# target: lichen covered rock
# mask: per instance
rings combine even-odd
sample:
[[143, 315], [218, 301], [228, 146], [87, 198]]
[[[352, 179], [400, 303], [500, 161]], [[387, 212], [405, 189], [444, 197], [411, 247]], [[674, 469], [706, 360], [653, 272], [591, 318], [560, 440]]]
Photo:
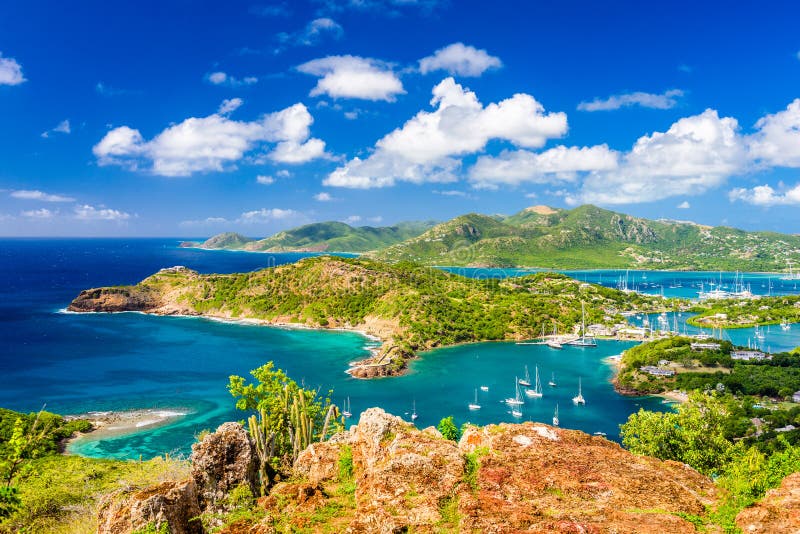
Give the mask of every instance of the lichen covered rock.
[[705, 514], [705, 506], [715, 502], [715, 487], [710, 480], [683, 464], [634, 455], [612, 442], [577, 431], [558, 429], [540, 423], [492, 425], [467, 429], [459, 442], [460, 449], [477, 457], [480, 466], [476, 474], [476, 491], [465, 494], [460, 501], [461, 528], [467, 531], [502, 532], [522, 530], [569, 532], [695, 532], [694, 526], [679, 516]]
[[357, 531], [392, 532], [432, 525], [440, 521], [442, 501], [450, 499], [463, 477], [465, 460], [455, 444], [430, 433], [419, 431], [411, 424], [373, 407], [362, 414], [359, 423], [354, 429], [351, 445], [357, 485], [355, 494], [357, 506], [356, 522], [352, 525]]
[[225, 498], [229, 492], [243, 484], [249, 485], [253, 494], [257, 494], [256, 478], [258, 465], [257, 458], [252, 441], [246, 430], [238, 423], [228, 422], [223, 424], [213, 433], [209, 434], [200, 442], [193, 445], [191, 459], [192, 466], [191, 472], [198, 489], [199, 504], [203, 511], [225, 511]]
[[130, 534], [150, 527], [161, 528], [166, 524], [171, 534], [201, 534], [205, 531], [197, 518], [200, 514], [196, 485], [193, 479], [177, 482], [166, 482], [140, 490], [123, 490], [110, 494], [103, 499], [99, 507], [98, 518], [98, 534]]

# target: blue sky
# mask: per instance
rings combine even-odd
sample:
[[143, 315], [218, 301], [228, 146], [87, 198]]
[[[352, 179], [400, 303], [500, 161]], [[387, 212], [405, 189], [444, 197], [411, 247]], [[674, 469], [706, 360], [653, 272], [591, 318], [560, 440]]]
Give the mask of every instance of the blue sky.
[[338, 220], [381, 226], [404, 220], [443, 220], [466, 212], [512, 213], [535, 203], [567, 208], [589, 202], [630, 214], [800, 233], [800, 7], [794, 2], [676, 2], [658, 5], [644, 2], [440, 2], [433, 0], [319, 0], [308, 2], [41, 2], [7, 2], [0, 6], [0, 236], [205, 236], [232, 229], [257, 237], [311, 221]]

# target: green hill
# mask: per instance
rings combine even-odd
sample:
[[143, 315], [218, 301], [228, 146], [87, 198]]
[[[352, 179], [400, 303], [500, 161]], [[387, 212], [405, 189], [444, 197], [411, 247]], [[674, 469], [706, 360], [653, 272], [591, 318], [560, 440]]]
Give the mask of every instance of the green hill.
[[226, 232], [213, 236], [198, 246], [198, 247], [209, 249], [240, 249], [254, 240], [237, 233], [231, 232]]
[[643, 219], [587, 205], [570, 210], [536, 206], [507, 217], [492, 217], [470, 214], [437, 225], [418, 236], [370, 254], [375, 258], [386, 261], [409, 260], [430, 265], [511, 267], [586, 268], [636, 268], [720, 270], [783, 270], [788, 258], [800, 258], [800, 240], [798, 236], [764, 232], [750, 232], [724, 227], [710, 227], [688, 222]]
[[310, 224], [280, 232], [270, 237], [248, 243], [244, 246], [245, 250], [278, 252], [295, 251], [308, 251], [363, 252], [380, 249], [416, 236], [433, 226], [433, 222], [409, 222], [387, 227], [354, 227], [341, 222], [330, 221]]
[[205, 248], [279, 252], [296, 251], [369, 253], [370, 257], [387, 262], [410, 261], [427, 265], [491, 267], [537, 267], [562, 269], [625, 268], [693, 270], [782, 271], [790, 258], [800, 263], [800, 236], [768, 232], [751, 232], [725, 227], [711, 227], [688, 222], [644, 219], [588, 205], [571, 209], [555, 209], [544, 206], [531, 207], [509, 216], [469, 213], [439, 224], [428, 222], [401, 223], [390, 227], [355, 227], [339, 222], [314, 223], [281, 232], [261, 240], [253, 240], [234, 233], [220, 234], [197, 246]]
[[613, 289], [586, 284], [557, 273], [542, 273], [503, 281], [472, 279], [409, 263], [389, 264], [369, 260], [321, 256], [255, 272], [224, 275], [202, 275], [185, 268], [165, 269], [134, 286], [118, 286], [83, 291], [69, 306], [71, 311], [141, 311], [146, 313], [204, 315], [216, 317], [258, 319], [273, 324], [299, 324], [317, 327], [357, 329], [378, 336], [384, 343], [380, 353], [357, 368], [360, 377], [397, 372], [405, 366], [405, 360], [418, 351], [451, 344], [476, 341], [533, 338], [557, 325], [560, 332], [571, 332], [581, 320], [581, 301], [586, 302], [587, 322], [611, 324], [624, 321], [621, 312], [656, 308], [663, 304], [660, 298], [624, 293]]

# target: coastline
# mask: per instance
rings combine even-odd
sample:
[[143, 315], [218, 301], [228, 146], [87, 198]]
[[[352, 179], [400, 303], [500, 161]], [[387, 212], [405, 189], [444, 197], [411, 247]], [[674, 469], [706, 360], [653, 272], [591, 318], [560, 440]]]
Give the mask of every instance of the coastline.
[[623, 396], [634, 397], [640, 396], [643, 397], [655, 397], [662, 398], [662, 404], [669, 404], [674, 403], [681, 404], [688, 401], [688, 394], [682, 391], [677, 390], [673, 390], [660, 393], [646, 393], [630, 389], [621, 388], [617, 379], [622, 366], [622, 354], [605, 357], [602, 361], [606, 364], [612, 366], [614, 371], [610, 381], [616, 393]]
[[345, 332], [350, 332], [358, 334], [372, 342], [385, 342], [381, 338], [364, 330], [356, 328], [340, 327], [317, 327], [299, 323], [273, 322], [265, 319], [247, 318], [237, 318], [200, 314], [166, 314], [140, 311], [136, 310], [112, 311], [73, 311], [65, 307], [57, 309], [57, 313], [82, 315], [80, 314], [104, 314], [111, 315], [124, 313], [128, 313], [153, 316], [187, 318], [194, 319], [203, 319], [223, 323], [253, 326], [265, 326], [269, 327], [293, 330], [336, 331]]
[[665, 392], [656, 394], [651, 394], [650, 396], [663, 398], [662, 403], [665, 404], [675, 403], [680, 404], [684, 403], [688, 401], [688, 394], [685, 392], [677, 390], [673, 390]]
[[91, 421], [92, 427], [88, 432], [79, 432], [62, 441], [63, 454], [76, 454], [71, 449], [75, 444], [88, 439], [96, 441], [122, 436], [156, 428], [167, 425], [178, 419], [190, 414], [188, 410], [181, 408], [162, 409], [143, 409], [116, 411], [92, 411], [80, 414], [72, 414], [63, 416], [66, 420], [85, 419]]

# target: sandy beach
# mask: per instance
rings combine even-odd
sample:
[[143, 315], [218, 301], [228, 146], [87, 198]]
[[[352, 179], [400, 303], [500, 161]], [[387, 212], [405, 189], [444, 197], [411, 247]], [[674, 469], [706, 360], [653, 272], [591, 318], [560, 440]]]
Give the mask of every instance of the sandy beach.
[[188, 414], [188, 410], [177, 408], [171, 409], [150, 409], [123, 411], [96, 411], [65, 416], [66, 420], [85, 419], [91, 421], [93, 429], [89, 432], [77, 434], [65, 442], [65, 452], [69, 454], [69, 445], [74, 442], [90, 436], [94, 440], [104, 439], [133, 433], [146, 429], [155, 428], [169, 423]]
[[688, 394], [685, 392], [677, 390], [670, 391], [651, 395], [656, 397], [660, 397], [664, 399], [664, 401], [678, 403], [683, 403], [688, 401]]

